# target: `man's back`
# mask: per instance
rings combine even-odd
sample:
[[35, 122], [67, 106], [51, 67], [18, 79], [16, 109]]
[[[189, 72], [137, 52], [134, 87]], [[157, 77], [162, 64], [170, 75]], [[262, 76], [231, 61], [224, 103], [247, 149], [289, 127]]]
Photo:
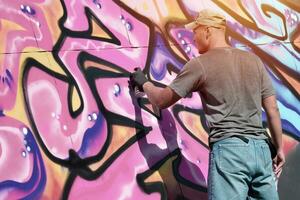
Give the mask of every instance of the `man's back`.
[[205, 77], [203, 84], [199, 88], [204, 109], [208, 121], [211, 128], [210, 133], [210, 141], [213, 142], [235, 135], [246, 135], [250, 137], [261, 138], [266, 138], [262, 125], [261, 110], [262, 104], [261, 106], [262, 99], [275, 94], [274, 90], [263, 65], [257, 56], [248, 52], [233, 48], [216, 48], [199, 57], [198, 60], [204, 69]]
[[235, 135], [240, 135], [252, 137], [259, 139], [264, 139], [267, 137], [263, 134], [265, 130], [262, 126], [262, 119], [261, 115], [262, 99], [275, 94], [272, 84], [262, 63], [258, 57], [252, 53], [229, 47], [224, 48], [215, 48], [187, 63], [181, 72], [171, 84], [170, 87], [183, 97], [188, 93], [192, 91], [196, 91], [200, 93], [201, 98], [207, 121], [210, 128], [210, 142], [214, 142]]

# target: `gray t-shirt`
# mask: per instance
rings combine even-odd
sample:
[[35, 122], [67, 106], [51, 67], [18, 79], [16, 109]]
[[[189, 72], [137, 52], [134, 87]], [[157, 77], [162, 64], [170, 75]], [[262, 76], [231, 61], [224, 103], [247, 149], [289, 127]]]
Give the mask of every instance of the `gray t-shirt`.
[[209, 134], [210, 143], [235, 135], [239, 135], [257, 138], [258, 139], [266, 139], [265, 130], [262, 125], [262, 99], [276, 94], [267, 72], [262, 62], [255, 54], [230, 47], [225, 48], [216, 48], [211, 50], [204, 54], [189, 61], [169, 86], [172, 89], [181, 97], [185, 97], [192, 92], [198, 92], [201, 98], [204, 112], [210, 129]]

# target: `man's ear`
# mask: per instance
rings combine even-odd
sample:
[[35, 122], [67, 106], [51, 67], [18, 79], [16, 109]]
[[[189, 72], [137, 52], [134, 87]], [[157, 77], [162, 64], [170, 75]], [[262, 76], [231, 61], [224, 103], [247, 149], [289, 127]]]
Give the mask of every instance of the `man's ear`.
[[211, 31], [210, 27], [206, 27], [205, 31], [206, 33], [206, 41], [211, 35]]

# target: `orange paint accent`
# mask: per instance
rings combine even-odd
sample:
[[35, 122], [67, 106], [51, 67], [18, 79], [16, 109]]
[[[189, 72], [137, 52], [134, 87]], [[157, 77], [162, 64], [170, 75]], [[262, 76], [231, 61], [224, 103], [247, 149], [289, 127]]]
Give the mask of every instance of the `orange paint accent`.
[[252, 19], [250, 18], [249, 17], [241, 7], [238, 3], [240, 1], [238, 0], [213, 0], [213, 2], [214, 2], [218, 5], [223, 5], [220, 7], [225, 7], [231, 11], [232, 12], [236, 14], [241, 18], [243, 18], [249, 22], [250, 23], [254, 23]]
[[69, 173], [69, 170], [66, 168], [64, 168], [57, 164], [55, 164], [41, 151], [42, 156], [47, 176], [47, 181], [45, 187], [45, 189], [42, 195], [41, 199], [45, 200], [52, 199], [57, 199], [61, 195], [61, 191], [63, 191], [63, 188], [66, 180]]
[[111, 136], [112, 134], [111, 142], [103, 158], [98, 162], [94, 164], [90, 165], [90, 167], [92, 170], [96, 170], [97, 169], [110, 157], [118, 150], [120, 149], [122, 145], [123, 145], [132, 137], [136, 134], [136, 132], [135, 128], [122, 126], [114, 125], [112, 127], [112, 131]]
[[113, 39], [97, 24], [93, 19], [92, 22], [92, 31], [91, 36], [102, 38]]
[[291, 37], [291, 41], [294, 46], [296, 47], [298, 52], [300, 52], [300, 24], [298, 24], [297, 28], [296, 28], [294, 33], [292, 33]]
[[275, 66], [278, 71], [286, 80], [296, 91], [298, 94], [299, 96], [300, 94], [300, 82], [295, 79], [294, 78], [290, 76], [282, 70], [277, 66]]
[[179, 113], [179, 116], [186, 128], [196, 137], [200, 140], [207, 145], [208, 145], [208, 135], [204, 129], [202, 125], [200, 120], [200, 116], [186, 111], [183, 111]]
[[40, 8], [45, 17], [44, 19], [47, 20], [47, 24], [41, 24], [41, 26], [45, 26], [50, 29], [51, 34], [50, 34], [52, 37], [53, 45], [56, 43], [61, 33], [61, 29], [59, 28], [58, 23], [59, 19], [62, 17], [63, 13], [63, 9], [60, 1], [51, 1], [51, 3], [37, 3], [37, 5], [36, 6]]
[[89, 67], [94, 67], [104, 70], [117, 73], [124, 73], [116, 69], [114, 69], [110, 67], [108, 67], [102, 64], [96, 63], [98, 62], [90, 61], [85, 61], [84, 64], [83, 63], [85, 69], [87, 69]]
[[[26, 30], [20, 25], [12, 21], [7, 20], [5, 19], [1, 19], [0, 22], [0, 35], [1, 41], [0, 52], [5, 52], [8, 50], [4, 48], [7, 46], [10, 46], [11, 44], [6, 45], [6, 39], [9, 33], [10, 34], [11, 32], [20, 31], [33, 31], [31, 30]], [[4, 67], [0, 66], [0, 75]]]

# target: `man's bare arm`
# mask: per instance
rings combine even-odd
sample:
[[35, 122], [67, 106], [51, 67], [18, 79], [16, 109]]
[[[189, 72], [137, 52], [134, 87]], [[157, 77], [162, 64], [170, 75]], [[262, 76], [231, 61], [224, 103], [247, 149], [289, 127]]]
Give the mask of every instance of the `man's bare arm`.
[[279, 110], [277, 105], [276, 96], [274, 95], [263, 99], [262, 104], [267, 116], [268, 123], [273, 142], [277, 150], [283, 149], [282, 148], [282, 129], [280, 115]]
[[180, 99], [181, 97], [177, 94], [170, 88], [168, 87], [162, 88], [154, 86], [151, 82], [147, 81], [143, 86], [143, 89], [147, 96], [150, 102], [151, 103], [156, 106], [162, 109], [166, 108], [170, 106]]
[[285, 157], [283, 152], [282, 135], [282, 129], [280, 115], [279, 110], [277, 104], [276, 97], [275, 95], [262, 99], [262, 104], [267, 116], [268, 124], [274, 145], [277, 151], [277, 155], [276, 156], [273, 160], [273, 167], [276, 175], [278, 179], [280, 175], [281, 174], [283, 165], [285, 162]]

